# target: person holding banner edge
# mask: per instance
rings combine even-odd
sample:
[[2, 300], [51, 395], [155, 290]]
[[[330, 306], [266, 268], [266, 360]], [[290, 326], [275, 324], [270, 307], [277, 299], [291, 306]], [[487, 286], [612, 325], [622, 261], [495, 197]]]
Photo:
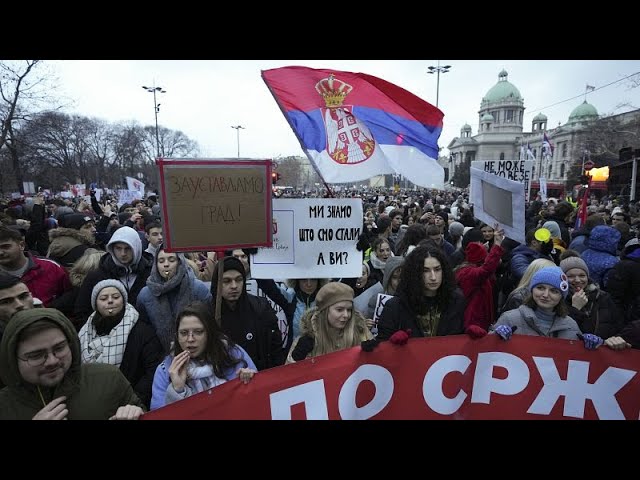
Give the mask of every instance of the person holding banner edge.
[[569, 282], [563, 271], [557, 266], [541, 268], [532, 278], [530, 285], [530, 294], [518, 309], [511, 310], [502, 314], [496, 323], [493, 333], [508, 341], [517, 328], [518, 334], [575, 340], [580, 338], [584, 343], [585, 349], [594, 350], [604, 343], [602, 338], [596, 335], [588, 333], [583, 335], [574, 319], [568, 316], [568, 308], [564, 300], [569, 292]]
[[445, 255], [440, 249], [426, 246], [417, 246], [405, 259], [396, 295], [387, 302], [378, 323], [378, 340], [392, 340], [395, 334], [405, 334], [402, 336], [423, 337], [453, 335], [465, 333], [463, 323], [466, 300], [462, 292], [456, 285], [453, 272]]

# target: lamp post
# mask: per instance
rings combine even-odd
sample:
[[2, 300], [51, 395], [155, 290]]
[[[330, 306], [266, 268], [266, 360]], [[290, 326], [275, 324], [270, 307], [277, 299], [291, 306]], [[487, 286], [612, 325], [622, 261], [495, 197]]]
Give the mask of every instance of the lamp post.
[[236, 129], [237, 135], [237, 157], [240, 158], [240, 150], [239, 131], [240, 129], [244, 129], [246, 128], [240, 125], [236, 125], [238, 126], [231, 126], [231, 128]]
[[156, 140], [157, 154], [157, 158], [160, 158], [160, 146], [158, 128], [158, 115], [160, 104], [157, 103], [156, 97], [156, 93], [167, 93], [162, 87], [152, 87], [142, 86], [142, 88], [149, 92], [153, 93], [154, 110], [155, 118], [155, 128]]
[[439, 104], [439, 81], [440, 73], [446, 73], [450, 70], [451, 66], [450, 65], [440, 66], [440, 61], [438, 60], [438, 66], [428, 66], [428, 74], [437, 74], [437, 79], [436, 102], [436, 108]]

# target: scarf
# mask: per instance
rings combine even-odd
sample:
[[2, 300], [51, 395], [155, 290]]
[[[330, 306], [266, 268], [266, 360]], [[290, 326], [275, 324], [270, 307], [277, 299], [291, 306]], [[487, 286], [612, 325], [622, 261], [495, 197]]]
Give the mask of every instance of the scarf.
[[[195, 279], [194, 271], [187, 265], [183, 254], [177, 254], [179, 262], [174, 276], [166, 281], [158, 270], [156, 261], [154, 261], [150, 275], [147, 280], [146, 284], [152, 294], [156, 299], [156, 303], [153, 307], [152, 316], [157, 335], [165, 350], [167, 352], [175, 336], [175, 321], [178, 313], [188, 304], [195, 299], [192, 287]], [[171, 298], [175, 299], [173, 308]]]
[[81, 350], [82, 363], [105, 363], [114, 365], [120, 367], [130, 332], [136, 323], [138, 319], [139, 314], [132, 305], [127, 304], [122, 320], [108, 333], [101, 336], [97, 333], [93, 320], [97, 312], [92, 313], [88, 320], [79, 332]]
[[188, 365], [187, 378], [187, 385], [193, 393], [205, 391], [215, 387], [227, 381], [225, 378], [219, 378], [213, 373], [213, 369], [211, 365], [198, 363], [191, 360]]

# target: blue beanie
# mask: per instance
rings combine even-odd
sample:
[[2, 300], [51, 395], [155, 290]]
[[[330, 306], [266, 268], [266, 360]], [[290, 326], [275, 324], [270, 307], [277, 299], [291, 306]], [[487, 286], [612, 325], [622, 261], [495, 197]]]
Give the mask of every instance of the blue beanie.
[[569, 284], [566, 276], [562, 269], [556, 266], [551, 267], [545, 267], [536, 272], [533, 276], [529, 287], [531, 292], [538, 284], [545, 284], [550, 285], [560, 290], [564, 298], [566, 298], [569, 291]]

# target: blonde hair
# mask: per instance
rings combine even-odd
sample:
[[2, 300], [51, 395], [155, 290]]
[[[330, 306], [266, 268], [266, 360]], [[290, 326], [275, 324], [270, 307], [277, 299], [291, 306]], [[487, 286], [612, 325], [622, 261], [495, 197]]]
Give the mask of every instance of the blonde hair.
[[93, 248], [87, 248], [84, 253], [73, 265], [73, 266], [69, 272], [69, 278], [73, 287], [79, 287], [88, 273], [98, 268], [101, 259], [107, 252]]
[[528, 266], [516, 288], [528, 287], [534, 274], [542, 268], [552, 266], [556, 266], [554, 262], [550, 260], [542, 258], [536, 259]]
[[369, 339], [372, 336], [367, 334], [369, 331], [366, 325], [364, 317], [353, 307], [349, 320], [343, 330], [337, 330], [329, 325], [328, 317], [330, 307], [315, 313], [315, 341], [314, 356], [326, 354], [360, 345], [362, 341]]

